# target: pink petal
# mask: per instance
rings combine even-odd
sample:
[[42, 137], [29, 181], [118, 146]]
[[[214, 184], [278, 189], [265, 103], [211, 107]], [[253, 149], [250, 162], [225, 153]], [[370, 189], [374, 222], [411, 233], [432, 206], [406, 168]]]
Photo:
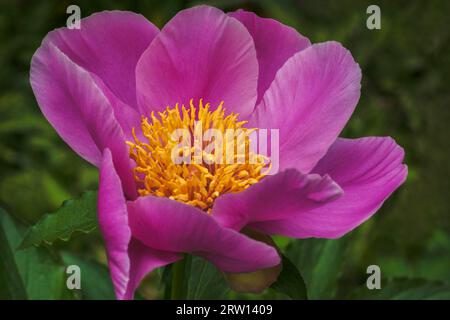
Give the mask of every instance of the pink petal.
[[115, 165], [120, 175], [125, 190], [130, 197], [134, 196], [136, 191], [124, 135], [114, 116], [113, 110], [110, 104], [96, 84], [89, 73], [74, 63], [56, 47], [50, 43], [44, 43], [36, 52], [32, 58], [30, 76], [31, 85], [41, 110], [47, 119], [66, 143], [82, 157], [94, 165], [99, 166], [102, 160], [102, 153], [105, 148], [109, 148], [112, 152]]
[[199, 6], [182, 11], [169, 21], [143, 54], [136, 68], [138, 101], [142, 110], [150, 111], [163, 109], [168, 105], [173, 106], [177, 103], [188, 104], [191, 98], [197, 100], [201, 98], [215, 106], [224, 100], [226, 111], [231, 112], [238, 112], [242, 117], [246, 117], [254, 109], [257, 93], [257, 87], [258, 65], [253, 40], [244, 25], [215, 8], [206, 6]]
[[275, 249], [261, 242], [253, 240], [233, 230], [221, 227], [206, 213], [194, 207], [166, 198], [149, 196], [139, 198], [133, 202], [128, 202], [129, 220], [133, 236], [138, 239], [147, 246], [160, 250], [178, 253], [186, 252], [201, 256], [209, 260], [224, 272], [249, 272], [278, 265], [280, 259]]
[[[274, 283], [277, 279], [282, 269], [282, 262], [273, 267], [258, 270], [253, 272], [245, 273], [223, 273], [230, 287], [236, 292], [255, 293], [260, 293]], [[265, 243], [273, 247], [278, 250], [276, 245], [270, 236], [264, 235], [249, 229], [243, 229], [242, 233], [251, 238]]]
[[135, 71], [137, 62], [144, 51], [159, 32], [158, 28], [141, 15], [132, 12], [122, 11], [102, 11], [81, 20], [81, 29], [61, 28], [49, 33], [44, 42], [49, 42], [56, 46], [74, 62], [91, 73], [95, 74], [116, 97], [126, 104], [135, 108], [137, 107], [136, 96]]
[[120, 299], [125, 293], [128, 284], [130, 264], [128, 256], [128, 247], [131, 237], [131, 232], [129, 228], [127, 214], [125, 198], [121, 186], [120, 179], [116, 172], [112, 161], [111, 152], [107, 149], [104, 153], [102, 164], [100, 168], [98, 202], [98, 214], [99, 226], [103, 236], [107, 253], [109, 267], [116, 295]]
[[[312, 171], [321, 174], [329, 174], [344, 190], [343, 196], [332, 202], [327, 203], [311, 212], [315, 219], [309, 223], [305, 224], [300, 221], [291, 221], [290, 223], [278, 222], [279, 232], [286, 235], [303, 238], [308, 237], [335, 238], [339, 237], [350, 231], [368, 219], [381, 207], [384, 202], [405, 180], [407, 176], [407, 167], [402, 163], [404, 156], [403, 149], [397, 145], [392, 138], [379, 138], [372, 137], [353, 140], [349, 139], [338, 139], [325, 156]], [[271, 233], [270, 227], [265, 227], [263, 231]]]
[[343, 194], [340, 188], [328, 175], [322, 176], [315, 174], [304, 175], [294, 169], [290, 169], [273, 176], [269, 176], [242, 192], [233, 194], [225, 194], [217, 199], [212, 210], [212, 215], [222, 226], [236, 230], [240, 230], [246, 226], [259, 230], [268, 225], [272, 231], [277, 230], [277, 222], [282, 221], [289, 223], [294, 220], [298, 222], [298, 228], [302, 228], [302, 223], [312, 223], [315, 219], [315, 215], [310, 213], [315, 209], [320, 208], [323, 204], [334, 200]]
[[129, 282], [125, 293], [122, 299], [133, 299], [135, 290], [146, 275], [155, 269], [175, 262], [181, 259], [181, 255], [175, 253], [157, 250], [151, 248], [144, 245], [138, 240], [132, 238], [129, 244], [128, 251], [130, 262]]
[[93, 78], [96, 79], [96, 83], [103, 92], [107, 98], [109, 100], [114, 111], [114, 115], [117, 121], [120, 125], [122, 129], [124, 135], [127, 141], [133, 141], [132, 129], [140, 127], [141, 119], [141, 115], [137, 108], [133, 108], [126, 104], [121, 100], [116, 97], [109, 88], [105, 85], [101, 79], [92, 74]]
[[247, 29], [253, 38], [255, 45], [259, 66], [258, 89], [258, 94], [257, 105], [274, 79], [276, 73], [291, 56], [309, 46], [310, 42], [307, 38], [298, 33], [296, 30], [277, 21], [272, 19], [259, 17], [254, 13], [241, 10], [229, 13], [230, 16], [239, 20]]
[[108, 258], [108, 263], [117, 299], [132, 299], [135, 290], [144, 276], [153, 269], [176, 261], [179, 257], [169, 252], [163, 252], [146, 247], [131, 237], [131, 232], [128, 223], [128, 216], [125, 198], [122, 191], [120, 180], [113, 165], [111, 153], [108, 149], [105, 151], [100, 170], [98, 205], [98, 212], [99, 226], [103, 236]]
[[252, 116], [250, 125], [262, 128], [270, 128], [279, 129], [280, 143], [280, 169], [292, 167], [304, 173], [308, 173], [325, 154], [327, 150], [337, 137], [351, 115], [359, 99], [361, 74], [359, 66], [353, 59], [349, 51], [336, 42], [328, 42], [313, 45], [292, 56], [280, 70]]

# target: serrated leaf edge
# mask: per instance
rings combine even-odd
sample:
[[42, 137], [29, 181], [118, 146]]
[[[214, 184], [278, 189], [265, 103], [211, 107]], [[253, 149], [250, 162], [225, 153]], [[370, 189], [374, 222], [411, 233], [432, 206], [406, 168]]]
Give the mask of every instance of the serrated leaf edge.
[[28, 229], [25, 234], [20, 245], [18, 246], [16, 250], [23, 250], [29, 248], [33, 246], [38, 247], [43, 243], [48, 245], [52, 245], [55, 241], [59, 240], [67, 242], [72, 236], [76, 232], [81, 232], [87, 234], [91, 232], [97, 228], [96, 224], [88, 230], [79, 228], [75, 228], [67, 237], [59, 237], [54, 241], [48, 241], [44, 239], [40, 240], [37, 242], [32, 242], [26, 245], [26, 241], [30, 234], [50, 216], [56, 214], [60, 209], [69, 205], [73, 202], [82, 198], [88, 194], [97, 191], [85, 191], [75, 198], [64, 200], [59, 208], [52, 212], [44, 214], [39, 220], [39, 221]]

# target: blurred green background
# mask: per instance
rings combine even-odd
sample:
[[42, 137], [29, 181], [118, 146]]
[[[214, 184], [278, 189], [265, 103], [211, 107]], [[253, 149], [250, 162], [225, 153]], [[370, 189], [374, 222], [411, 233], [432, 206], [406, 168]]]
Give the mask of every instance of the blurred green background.
[[[271, 17], [295, 28], [314, 42], [337, 40], [350, 50], [362, 69], [363, 75], [361, 101], [342, 136], [350, 137], [377, 135], [394, 137], [406, 150], [406, 162], [409, 167], [408, 181], [392, 196], [372, 219], [344, 238], [336, 241], [308, 240], [301, 242], [277, 239], [301, 270], [312, 298], [347, 298], [376, 294], [364, 292], [367, 265], [378, 264], [382, 272], [382, 286], [394, 292], [404, 287], [413, 288], [423, 287], [424, 279], [440, 285], [450, 282], [450, 159], [449, 155], [450, 97], [450, 29], [448, 25], [449, 1], [335, 1], [331, 0], [309, 1], [158, 1], [60, 1], [0, 0], [0, 206], [15, 218], [4, 223], [16, 229], [18, 238], [22, 228], [37, 221], [41, 216], [58, 208], [63, 200], [77, 196], [83, 191], [97, 189], [97, 170], [85, 162], [63, 143], [39, 111], [28, 81], [30, 58], [48, 31], [66, 24], [66, 7], [71, 4], [80, 5], [83, 18], [97, 11], [113, 9], [129, 10], [141, 13], [160, 27], [181, 9], [204, 2], [227, 11], [243, 8], [253, 11], [264, 17]], [[53, 292], [45, 293], [42, 286], [50, 286], [47, 280], [25, 285], [29, 298], [72, 298], [58, 286], [63, 276], [64, 265], [71, 261], [77, 261], [91, 271], [85, 275], [94, 282], [101, 278], [94, 287], [86, 281], [86, 293], [76, 293], [74, 297], [95, 298], [111, 298], [112, 294], [106, 268], [103, 244], [97, 231], [88, 235], [80, 234], [68, 241], [35, 250], [35, 258], [19, 257], [44, 262], [43, 269], [34, 271], [37, 275], [56, 269]], [[163, 293], [159, 283], [161, 273], [156, 272], [146, 280], [140, 291], [140, 296], [146, 298], [161, 298]], [[366, 7], [376, 3], [381, 7], [381, 30], [367, 30], [366, 25]], [[227, 297], [262, 298], [284, 298], [269, 290], [260, 296], [229, 293]], [[314, 280], [326, 268], [328, 276], [321, 281]], [[8, 294], [0, 291], [0, 298], [8, 298]]]

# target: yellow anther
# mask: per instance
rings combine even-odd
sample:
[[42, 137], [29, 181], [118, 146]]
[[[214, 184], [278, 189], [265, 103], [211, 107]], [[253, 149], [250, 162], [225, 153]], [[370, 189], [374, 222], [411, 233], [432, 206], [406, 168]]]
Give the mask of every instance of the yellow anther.
[[[156, 114], [152, 112], [150, 118], [142, 117], [141, 122], [142, 134], [146, 141], [140, 141], [133, 127], [132, 134], [134, 141], [126, 141], [130, 149], [130, 158], [135, 161], [134, 176], [139, 188], [138, 192], [141, 196], [150, 195], [165, 197], [197, 207], [209, 213], [213, 206], [214, 202], [221, 194], [241, 192], [264, 178], [263, 169], [266, 165], [267, 158], [261, 155], [251, 153], [249, 147], [250, 143], [249, 134], [258, 129], [254, 128], [245, 128], [246, 121], [238, 121], [238, 115], [234, 113], [225, 116], [225, 110], [222, 103], [212, 112], [209, 103], [204, 105], [201, 99], [197, 108], [191, 99], [188, 110], [183, 104], [179, 109], [178, 103], [174, 108], [167, 107], [165, 111]], [[228, 129], [243, 131], [234, 137], [232, 141], [223, 140], [222, 149], [212, 152], [198, 151], [194, 145], [180, 147], [176, 153], [181, 157], [189, 157], [192, 161], [188, 163], [175, 163], [172, 158], [172, 151], [179, 145], [179, 141], [174, 141], [171, 136], [176, 129], [187, 129], [193, 138], [200, 124], [203, 131], [210, 129], [217, 129], [225, 136]], [[235, 163], [227, 164], [227, 152], [233, 151], [240, 140], [245, 142], [245, 153], [234, 154], [231, 158]], [[204, 148], [211, 140], [207, 143], [201, 142], [199, 147]], [[256, 163], [250, 163], [250, 159], [257, 159]], [[216, 161], [221, 158], [222, 162]]]

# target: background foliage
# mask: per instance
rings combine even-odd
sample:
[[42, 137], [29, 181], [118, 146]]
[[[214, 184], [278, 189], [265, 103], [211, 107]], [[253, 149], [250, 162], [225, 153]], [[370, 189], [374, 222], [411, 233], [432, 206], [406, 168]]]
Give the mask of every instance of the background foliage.
[[[450, 298], [450, 203], [449, 199], [450, 183], [449, 133], [450, 113], [450, 31], [448, 24], [449, 1], [377, 1], [382, 13], [382, 29], [371, 31], [365, 27], [367, 6], [374, 1], [326, 0], [312, 1], [230, 1], [201, 1], [228, 10], [245, 8], [292, 26], [314, 42], [337, 40], [349, 48], [363, 70], [362, 96], [358, 108], [343, 134], [347, 137], [386, 135], [394, 137], [406, 150], [406, 161], [409, 167], [408, 181], [371, 220], [344, 238], [331, 241], [317, 239], [301, 240], [277, 239], [287, 256], [302, 273], [310, 298]], [[47, 32], [66, 23], [66, 6], [78, 3], [84, 16], [106, 9], [120, 9], [140, 12], [160, 27], [180, 10], [200, 2], [179, 0], [163, 1], [60, 1], [0, 0], [0, 206], [5, 210], [0, 210], [0, 299], [18, 298], [45, 299], [109, 299], [113, 297], [101, 238], [97, 231], [88, 234], [76, 233], [69, 242], [57, 241], [51, 246], [45, 244], [18, 251], [27, 227], [49, 212], [55, 211], [65, 199], [78, 197], [83, 191], [97, 189], [97, 172], [64, 144], [39, 111], [28, 81], [29, 64], [32, 55]], [[241, 295], [228, 290], [218, 271], [200, 259], [193, 259], [190, 266], [192, 274], [187, 294], [189, 298], [285, 298], [289, 297], [270, 289], [261, 295]], [[165, 273], [161, 271], [151, 274], [140, 289], [140, 298], [162, 298], [164, 294], [160, 282]], [[66, 289], [64, 267], [69, 264], [79, 264], [83, 271], [82, 290], [73, 292]], [[369, 264], [378, 264], [382, 271], [382, 290], [374, 292], [365, 287], [366, 269]], [[73, 202], [64, 206], [67, 215], [73, 210]], [[28, 234], [28, 242], [41, 241], [32, 234]], [[78, 226], [80, 231], [90, 230], [91, 226]], [[59, 222], [49, 221], [53, 226]]]

